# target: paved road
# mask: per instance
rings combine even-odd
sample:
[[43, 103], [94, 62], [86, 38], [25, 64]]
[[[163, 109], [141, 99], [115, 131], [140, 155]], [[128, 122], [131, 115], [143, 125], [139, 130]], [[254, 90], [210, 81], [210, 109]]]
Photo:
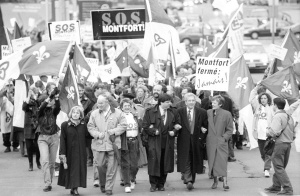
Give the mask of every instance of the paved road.
[[[201, 194], [207, 196], [219, 195], [238, 196], [270, 196], [276, 194], [266, 194], [262, 189], [271, 185], [271, 178], [268, 179], [263, 176], [263, 163], [260, 158], [258, 149], [249, 151], [248, 147], [243, 150], [236, 150], [235, 155], [238, 161], [234, 163], [229, 163], [228, 168], [229, 184], [230, 190], [226, 192], [221, 188], [221, 182], [217, 190], [213, 190], [210, 188], [212, 184], [212, 180], [208, 179], [207, 174], [197, 175], [194, 191], [188, 192], [180, 179], [180, 174], [176, 172], [168, 175], [165, 192], [160, 192], [150, 193], [149, 190], [150, 186], [148, 180], [147, 169], [145, 168], [140, 169], [137, 176], [137, 182], [136, 189], [130, 194], [139, 196], [142, 195], [146, 196], [149, 195], [165, 195], [172, 196], [197, 195]], [[45, 193], [41, 190], [43, 189], [42, 172], [34, 166], [34, 172], [28, 172], [28, 163], [27, 158], [21, 157], [20, 153], [13, 152], [9, 153], [3, 153], [4, 147], [0, 145], [0, 196], [7, 196], [65, 196], [69, 195], [69, 190], [65, 190], [63, 187], [57, 186], [57, 178], [54, 178], [53, 189], [51, 192]], [[287, 168], [288, 174], [294, 187], [294, 192], [296, 195], [300, 195], [300, 189], [299, 185], [300, 181], [300, 153], [296, 153], [293, 144], [289, 163]], [[98, 188], [94, 188], [92, 185], [92, 168], [88, 167], [88, 187], [85, 189], [79, 188], [80, 195], [89, 195], [94, 196], [103, 195]], [[124, 188], [119, 185], [119, 174], [113, 191], [114, 195], [125, 195]], [[0, 136], [0, 140], [2, 141], [2, 136]]]

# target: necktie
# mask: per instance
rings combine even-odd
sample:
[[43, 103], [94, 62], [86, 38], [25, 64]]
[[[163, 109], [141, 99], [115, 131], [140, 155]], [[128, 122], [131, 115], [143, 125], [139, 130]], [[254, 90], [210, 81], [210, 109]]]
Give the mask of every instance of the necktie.
[[188, 110], [188, 119], [190, 127], [191, 128], [192, 121], [191, 116], [191, 110]]
[[162, 117], [163, 124], [165, 125], [165, 116], [167, 111], [165, 110], [163, 110], [163, 113], [161, 117]]
[[213, 110], [213, 119], [215, 125], [216, 119], [216, 110]]

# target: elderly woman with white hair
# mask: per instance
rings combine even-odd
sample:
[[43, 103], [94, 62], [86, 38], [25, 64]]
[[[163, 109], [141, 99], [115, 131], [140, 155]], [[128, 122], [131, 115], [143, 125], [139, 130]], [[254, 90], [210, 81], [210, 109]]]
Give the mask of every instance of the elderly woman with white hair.
[[86, 142], [85, 138], [90, 136], [86, 125], [84, 119], [84, 114], [82, 106], [74, 106], [71, 110], [68, 116], [69, 120], [61, 124], [61, 128], [60, 145], [59, 157], [62, 163], [60, 166], [59, 176], [58, 181], [58, 185], [63, 186], [67, 189], [71, 189], [70, 194], [75, 195], [79, 195], [78, 191], [78, 187], [86, 188], [87, 174], [87, 168], [86, 161], [87, 163], [86, 146]]

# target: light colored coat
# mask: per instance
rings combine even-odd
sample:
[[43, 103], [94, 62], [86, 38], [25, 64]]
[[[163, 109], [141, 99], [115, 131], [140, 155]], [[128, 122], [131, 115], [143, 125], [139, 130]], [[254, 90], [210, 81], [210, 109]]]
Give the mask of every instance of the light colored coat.
[[100, 136], [100, 139], [93, 139], [92, 142], [92, 149], [96, 151], [111, 151], [113, 150], [113, 146], [111, 141], [110, 140], [109, 135], [113, 135], [117, 136], [114, 143], [117, 145], [118, 149], [122, 148], [121, 147], [121, 142], [120, 135], [124, 132], [126, 131], [127, 125], [126, 119], [124, 115], [121, 110], [111, 107], [110, 111], [107, 113], [106, 117], [97, 109], [92, 112], [90, 116], [90, 119], [87, 126], [88, 130], [92, 137], [97, 138]]
[[227, 176], [227, 172], [228, 150], [228, 141], [231, 136], [233, 132], [233, 121], [231, 113], [227, 111], [219, 108], [216, 112], [216, 121], [214, 124], [213, 115], [213, 110], [207, 110], [208, 120], [208, 134], [206, 139], [207, 147], [207, 153], [209, 168], [209, 173], [210, 175], [212, 170], [214, 176]]

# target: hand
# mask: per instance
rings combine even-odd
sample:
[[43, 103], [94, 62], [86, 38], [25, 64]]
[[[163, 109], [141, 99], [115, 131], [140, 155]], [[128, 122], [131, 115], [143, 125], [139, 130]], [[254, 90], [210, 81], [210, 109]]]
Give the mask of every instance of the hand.
[[159, 131], [157, 130], [156, 129], [155, 135], [159, 135]]
[[206, 133], [207, 129], [203, 127], [201, 127], [201, 129], [202, 133]]
[[175, 134], [174, 131], [169, 131], [169, 134], [172, 138]]
[[59, 155], [59, 158], [61, 162], [64, 162], [66, 158], [66, 156], [64, 155]]
[[99, 136], [95, 139], [102, 139], [100, 140], [104, 139], [105, 135], [103, 132], [101, 132], [97, 135]]
[[109, 135], [114, 135], [114, 131], [113, 133], [112, 129], [108, 130], [107, 131]]
[[173, 127], [177, 130], [180, 130], [182, 128], [181, 125], [177, 124]]

